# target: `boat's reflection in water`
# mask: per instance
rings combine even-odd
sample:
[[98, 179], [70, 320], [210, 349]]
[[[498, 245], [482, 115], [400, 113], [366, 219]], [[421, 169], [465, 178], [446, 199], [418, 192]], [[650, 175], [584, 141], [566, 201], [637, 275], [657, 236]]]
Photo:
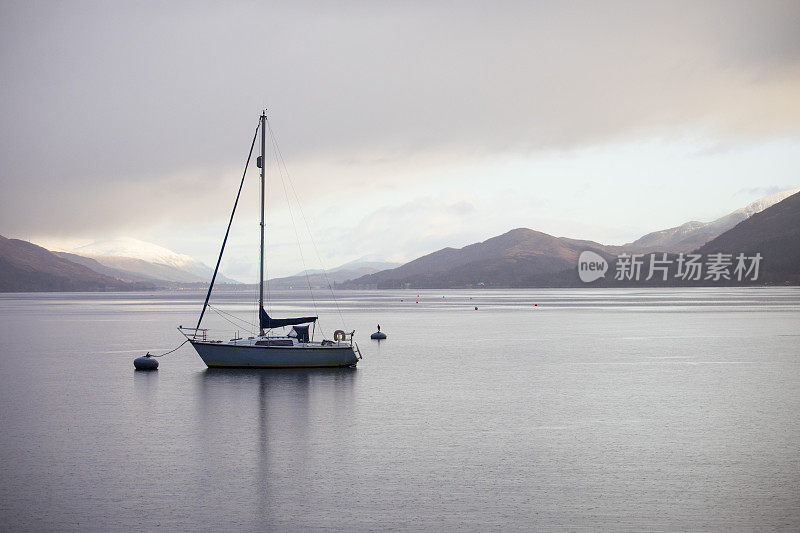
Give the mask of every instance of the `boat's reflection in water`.
[[294, 506], [290, 495], [296, 491], [308, 494], [315, 484], [326, 485], [326, 474], [318, 470], [335, 472], [336, 466], [354, 445], [353, 416], [355, 390], [358, 376], [357, 368], [283, 369], [209, 369], [199, 375], [198, 416], [203, 453], [215, 458], [214, 462], [228, 461], [227, 472], [241, 483], [252, 483], [254, 501], [263, 524], [282, 525], [288, 508]]

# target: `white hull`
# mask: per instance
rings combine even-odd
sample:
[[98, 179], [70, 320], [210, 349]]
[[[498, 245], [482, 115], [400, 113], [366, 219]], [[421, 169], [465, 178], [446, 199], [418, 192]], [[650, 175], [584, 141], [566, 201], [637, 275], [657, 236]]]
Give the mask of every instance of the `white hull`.
[[352, 346], [344, 344], [328, 346], [309, 346], [297, 345], [289, 347], [277, 346], [260, 346], [194, 341], [190, 341], [197, 352], [208, 367], [245, 367], [268, 368], [323, 367], [343, 367], [356, 365], [358, 361], [357, 357]]

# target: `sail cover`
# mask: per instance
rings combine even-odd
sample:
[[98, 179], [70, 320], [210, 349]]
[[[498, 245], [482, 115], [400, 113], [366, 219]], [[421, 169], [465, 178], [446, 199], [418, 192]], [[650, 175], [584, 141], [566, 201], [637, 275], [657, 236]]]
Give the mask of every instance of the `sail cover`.
[[314, 322], [316, 321], [318, 317], [309, 317], [287, 318], [281, 319], [271, 318], [262, 307], [260, 310], [260, 327], [263, 329], [268, 329], [286, 326], [304, 324]]

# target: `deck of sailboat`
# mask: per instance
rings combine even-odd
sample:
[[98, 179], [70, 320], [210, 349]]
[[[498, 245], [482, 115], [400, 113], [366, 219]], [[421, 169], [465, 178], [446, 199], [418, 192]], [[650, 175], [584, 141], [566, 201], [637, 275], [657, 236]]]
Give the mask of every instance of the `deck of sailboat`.
[[[205, 344], [217, 346], [223, 346], [258, 349], [299, 349], [303, 350], [314, 349], [332, 349], [343, 348], [352, 349], [351, 343], [347, 342], [324, 341], [318, 342], [297, 342], [294, 338], [280, 337], [252, 337], [245, 339], [232, 339], [229, 341], [218, 341], [208, 340], [204, 341], [194, 340], [190, 340], [191, 344]], [[293, 344], [278, 344], [273, 342], [285, 340], [284, 339], [290, 340]]]

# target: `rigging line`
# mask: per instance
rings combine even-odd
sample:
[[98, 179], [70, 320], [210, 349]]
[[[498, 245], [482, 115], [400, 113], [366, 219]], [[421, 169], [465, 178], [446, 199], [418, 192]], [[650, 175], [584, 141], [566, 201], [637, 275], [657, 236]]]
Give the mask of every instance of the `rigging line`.
[[292, 190], [298, 205], [298, 209], [306, 227], [314, 250], [323, 272], [323, 275], [330, 294], [335, 305], [344, 329], [346, 329], [345, 322], [343, 315], [329, 278], [327, 269], [321, 258], [319, 251], [312, 233], [310, 229], [309, 224], [304, 214], [297, 194], [292, 181], [287, 172], [287, 177]]
[[314, 295], [311, 286], [307, 266], [305, 262], [299, 235], [292, 211], [289, 194], [286, 186], [286, 182], [280, 169], [279, 153], [279, 149], [276, 142], [274, 134], [268, 120], [267, 122], [268, 127], [275, 154], [276, 162], [287, 202], [287, 206], [290, 217], [297, 240], [299, 253], [304, 267], [304, 272], [315, 313], [315, 315], [319, 316]]
[[[271, 292], [269, 278], [268, 268], [269, 260], [265, 254], [264, 272], [266, 280], [265, 280], [267, 291], [267, 310], [270, 314], [272, 312], [271, 301]], [[266, 236], [267, 241], [265, 244], [265, 250], [268, 245], [271, 232]], [[263, 162], [261, 163], [265, 165], [267, 163]]]
[[290, 200], [286, 186], [286, 182], [281, 174], [281, 179], [287, 203], [288, 209], [297, 241], [299, 253], [302, 261], [307, 285], [314, 309], [315, 315], [318, 317], [319, 313], [317, 307], [312, 287], [311, 286], [307, 265], [304, 259], [304, 255], [302, 251], [302, 246], [300, 240], [299, 235], [292, 211], [291, 207]]
[[223, 319], [227, 321], [229, 323], [238, 328], [241, 328], [250, 333], [254, 335], [256, 334], [251, 330], [246, 328], [240, 324], [238, 324], [229, 319], [225, 316], [217, 309], [213, 307], [209, 306], [210, 309], [216, 313]]
[[324, 277], [330, 293], [335, 305], [344, 329], [347, 329], [345, 323], [344, 317], [333, 289], [325, 266], [321, 258], [319, 251], [312, 233], [307, 219], [305, 216], [300, 200], [290, 176], [275, 136], [268, 119], [267, 124], [277, 155], [279, 158], [296, 201], [300, 215], [305, 225], [318, 260], [322, 268]]
[[278, 156], [287, 180], [292, 191], [301, 217], [305, 225], [318, 260], [322, 268], [324, 277], [332, 298], [334, 302], [343, 325], [344, 326], [345, 321], [328, 276], [327, 270], [322, 260], [307, 218], [304, 213], [299, 197], [295, 188], [276, 138], [268, 120], [266, 121]]
[[[307, 265], [304, 259], [304, 255], [302, 251], [302, 246], [300, 241], [299, 234], [292, 210], [291, 201], [286, 184], [288, 177], [288, 172], [283, 164], [283, 172], [281, 172], [281, 165], [279, 160], [280, 152], [271, 127], [269, 129], [276, 159], [276, 162], [284, 191], [288, 209], [298, 245], [299, 252], [303, 266], [303, 272], [306, 279], [307, 285], [314, 309], [315, 315], [319, 316], [313, 289], [312, 289]], [[321, 332], [324, 337], [324, 330], [318, 318], [317, 322], [319, 323]], [[285, 173], [287, 179], [283, 178]]]
[[241, 180], [230, 218], [220, 252], [204, 303], [197, 325], [197, 330], [199, 328], [209, 301], [214, 284], [219, 268], [231, 227], [236, 209], [242, 190], [248, 166], [251, 159], [257, 136], [259, 127], [257, 125], [253, 138]]
[[218, 313], [224, 314], [232, 318], [255, 328], [257, 327], [256, 324], [250, 322], [235, 315], [226, 312], [209, 304], [208, 307]]
[[258, 300], [255, 295], [254, 295], [249, 302], [251, 315], [252, 316], [254, 320], [258, 321], [259, 319], [259, 315], [260, 315], [258, 307]]

